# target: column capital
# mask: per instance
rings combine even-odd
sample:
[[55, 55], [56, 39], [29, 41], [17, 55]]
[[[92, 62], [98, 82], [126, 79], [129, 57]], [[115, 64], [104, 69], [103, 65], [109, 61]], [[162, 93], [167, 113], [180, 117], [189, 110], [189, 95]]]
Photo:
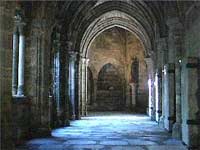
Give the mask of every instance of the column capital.
[[72, 61], [76, 61], [78, 56], [78, 52], [73, 51], [69, 51], [68, 53], [69, 55], [69, 59]]
[[169, 30], [173, 32], [177, 32], [177, 30], [182, 30], [183, 29], [183, 25], [180, 21], [179, 18], [175, 17], [175, 18], [168, 19], [166, 23], [169, 28]]
[[82, 63], [88, 65], [89, 59], [85, 57], [81, 57], [80, 59]]

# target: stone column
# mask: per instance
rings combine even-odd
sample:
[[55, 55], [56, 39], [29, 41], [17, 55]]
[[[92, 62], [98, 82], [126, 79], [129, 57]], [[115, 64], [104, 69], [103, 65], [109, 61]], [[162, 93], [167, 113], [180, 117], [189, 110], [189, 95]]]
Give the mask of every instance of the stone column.
[[199, 59], [196, 57], [189, 57], [185, 59], [183, 59], [182, 68], [182, 72], [183, 74], [181, 79], [182, 91], [181, 99], [182, 103], [181, 102], [182, 108], [182, 139], [184, 143], [188, 145], [189, 148], [200, 149], [196, 147], [198, 147], [200, 142], [200, 115], [199, 90], [199, 83], [198, 79], [200, 75], [199, 68], [200, 68]]
[[82, 68], [82, 74], [81, 72], [82, 76], [82, 114], [83, 116], [87, 115], [87, 68], [89, 59], [83, 57], [82, 59], [81, 57], [82, 61], [82, 66], [81, 64]]
[[21, 22], [23, 23], [20, 23], [19, 28], [19, 52], [18, 67], [18, 88], [17, 95], [20, 96], [24, 96], [24, 63], [25, 57], [24, 59], [25, 45], [25, 38], [23, 29], [25, 24], [26, 23]]
[[176, 138], [181, 139], [181, 63], [180, 65], [181, 61], [180, 59], [179, 62], [176, 62], [175, 72], [176, 86], [176, 121], [173, 126], [172, 135], [172, 136]]
[[88, 112], [87, 112], [88, 98], [88, 67], [89, 59], [86, 58], [85, 67], [85, 84], [86, 82], [85, 87], [86, 100], [85, 109], [85, 114], [86, 116]]
[[167, 72], [166, 76], [165, 80], [166, 78], [166, 85], [167, 87], [166, 92], [167, 92], [165, 109], [166, 107], [165, 112], [166, 110], [165, 115], [165, 127], [168, 131], [172, 131], [172, 127], [174, 122], [175, 122], [175, 68], [174, 63], [169, 63], [166, 68]]
[[81, 58], [81, 76], [82, 74], [81, 79], [82, 83], [81, 84], [81, 97], [82, 95], [81, 101], [82, 99], [81, 104], [82, 104], [81, 107], [82, 107], [81, 110], [82, 110], [81, 115], [84, 116], [85, 114], [85, 99], [86, 101], [85, 92], [85, 87], [86, 89], [85, 84], [85, 63], [86, 59], [85, 58]]
[[17, 28], [16, 25], [13, 33], [13, 58], [12, 62], [13, 60], [12, 65], [12, 95], [16, 95], [17, 93], [17, 78], [18, 66], [17, 68], [18, 64], [17, 62], [18, 58], [18, 49], [19, 43], [18, 43], [19, 41]]
[[[78, 92], [80, 87], [79, 86], [79, 67], [80, 63], [79, 65], [79, 60], [77, 59], [75, 62], [75, 82], [74, 80], [75, 84], [75, 92], [74, 90], [75, 94], [75, 117], [76, 119], [80, 119], [80, 109], [79, 105], [80, 105], [79, 97], [79, 93]], [[78, 59], [79, 57], [77, 56]]]
[[130, 101], [131, 109], [132, 110], [134, 110], [136, 103], [136, 84], [134, 83], [130, 83], [131, 90], [131, 94], [129, 90], [129, 92], [131, 95]]
[[174, 37], [177, 27], [177, 19], [175, 18], [176, 19], [172, 18], [174, 19], [169, 19], [167, 22], [168, 28], [169, 26], [168, 44], [168, 56], [167, 75], [166, 79], [169, 81], [166, 81], [168, 85], [166, 86], [168, 86], [167, 90], [168, 88], [166, 99], [167, 97], [165, 104], [166, 102], [165, 109], [165, 125], [164, 125], [167, 130], [171, 132], [172, 131], [173, 123], [175, 123], [176, 117], [176, 104], [175, 106], [176, 101], [175, 97], [176, 93], [175, 88], [175, 65], [176, 55], [175, 57], [176, 50], [175, 43], [177, 42]]
[[148, 113], [152, 120], [154, 119], [154, 102], [153, 87], [154, 87], [153, 84], [153, 79], [154, 81], [153, 76], [153, 62], [151, 58], [145, 58], [146, 64], [147, 62], [148, 76], [148, 81], [149, 97], [149, 106], [147, 112], [148, 110]]
[[164, 64], [163, 61], [165, 56], [163, 55], [165, 46], [165, 38], [160, 38], [155, 42], [157, 42], [157, 46], [156, 59], [156, 70], [154, 86], [155, 86], [155, 107], [156, 121], [159, 122], [160, 122], [160, 118], [162, 113], [162, 100], [163, 102], [162, 97], [162, 77], [161, 72], [163, 64]]
[[95, 106], [96, 108], [97, 101], [96, 103], [97, 91], [97, 85], [98, 79], [95, 78], [93, 79], [94, 83], [94, 91], [93, 98], [93, 102], [92, 106]]
[[79, 95], [79, 116], [82, 116], [82, 85], [83, 87], [82, 82], [82, 60], [83, 59], [79, 58], [79, 68], [78, 73], [79, 71], [79, 82], [78, 80], [79, 84], [79, 91], [78, 89]]
[[175, 99], [175, 108], [176, 117], [175, 121], [176, 121], [173, 126], [172, 132], [172, 136], [176, 138], [181, 139], [181, 120], [181, 72], [182, 54], [183, 49], [182, 47], [183, 31], [183, 27], [181, 23], [177, 20], [175, 25], [174, 34], [174, 38], [175, 56], [176, 56], [175, 61], [175, 92], [176, 90]]
[[165, 105], [166, 107], [165, 103], [166, 97], [165, 99], [166, 91], [165, 93], [166, 88], [165, 84], [166, 80], [166, 68], [164, 67], [165, 63], [166, 65], [168, 61], [167, 58], [168, 60], [167, 53], [168, 55], [166, 38], [163, 38], [159, 40], [159, 47], [160, 55], [161, 59], [159, 67], [158, 66], [159, 72], [159, 87], [160, 85], [159, 90], [159, 96], [161, 100], [160, 107], [160, 112], [159, 110], [161, 117], [160, 115], [159, 122], [159, 126], [164, 128], [165, 111]]
[[72, 52], [71, 54], [70, 52], [69, 63], [69, 95], [70, 99], [71, 115], [71, 119], [73, 119], [74, 120], [76, 116], [75, 113], [75, 91], [76, 93], [75, 88], [75, 72], [76, 70], [75, 65], [77, 58], [77, 54]]

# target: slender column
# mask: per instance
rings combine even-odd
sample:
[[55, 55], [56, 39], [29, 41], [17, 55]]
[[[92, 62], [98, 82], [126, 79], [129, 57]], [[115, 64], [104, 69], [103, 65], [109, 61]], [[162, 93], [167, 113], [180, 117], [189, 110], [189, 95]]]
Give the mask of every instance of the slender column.
[[85, 84], [86, 82], [85, 87], [85, 91], [86, 97], [85, 95], [86, 99], [85, 110], [85, 115], [87, 115], [87, 111], [88, 99], [88, 71], [87, 66], [88, 68], [89, 59], [86, 58], [85, 67]]
[[15, 27], [13, 35], [13, 55], [12, 70], [13, 68], [12, 73], [12, 95], [16, 95], [17, 93], [17, 71], [18, 69], [17, 70], [18, 66], [17, 68], [18, 62], [17, 64], [18, 52], [18, 45], [19, 47], [18, 43], [19, 41], [18, 36], [17, 27]]
[[156, 120], [158, 123], [159, 119], [159, 113], [158, 112], [160, 108], [159, 109], [160, 98], [159, 100], [159, 95], [158, 91], [159, 93], [158, 84], [159, 84], [158, 81], [158, 71], [155, 75], [155, 80], [154, 84], [155, 88], [155, 96], [156, 110]]
[[155, 92], [156, 106], [156, 121], [159, 122], [160, 120], [161, 115], [162, 111], [162, 105], [161, 90], [161, 77], [160, 73], [161, 74], [159, 70], [158, 70], [155, 76]]
[[19, 28], [19, 35], [20, 33], [19, 38], [19, 58], [18, 62], [19, 60], [18, 65], [18, 88], [17, 95], [20, 96], [24, 96], [24, 60], [25, 44], [25, 37], [23, 32], [23, 28], [25, 24], [24, 23], [20, 23]]
[[71, 119], [73, 119], [74, 121], [75, 117], [75, 67], [76, 55], [75, 53], [71, 53], [70, 56], [69, 71], [69, 95], [70, 99], [71, 113]]
[[82, 85], [83, 87], [82, 82], [82, 60], [80, 57], [79, 62], [79, 72], [78, 70], [79, 74], [79, 82], [78, 80], [79, 84], [79, 116], [82, 116]]
[[149, 97], [149, 102], [148, 113], [152, 120], [154, 120], [154, 102], [153, 87], [154, 87], [153, 84], [153, 63], [151, 58], [145, 58], [146, 64], [147, 62], [148, 76], [148, 81]]
[[82, 62], [82, 116], [85, 116], [86, 114], [86, 58], [81, 58]]
[[134, 110], [135, 109], [136, 101], [136, 89], [135, 91], [136, 87], [136, 85], [134, 82], [130, 83], [131, 89], [131, 94], [129, 90], [129, 92], [131, 95], [131, 100], [130, 98], [131, 104], [131, 110]]
[[97, 85], [98, 79], [94, 78], [93, 81], [94, 79], [94, 93], [92, 99], [93, 97], [93, 101], [92, 105], [94, 106], [95, 105], [96, 107], [96, 103], [97, 91]]
[[80, 65], [78, 60], [76, 60], [75, 63], [75, 82], [74, 80], [75, 84], [75, 92], [74, 90], [75, 96], [75, 117], [76, 119], [80, 119], [80, 110], [79, 103], [80, 105], [79, 97], [79, 93], [78, 92], [80, 87], [79, 86], [79, 65]]

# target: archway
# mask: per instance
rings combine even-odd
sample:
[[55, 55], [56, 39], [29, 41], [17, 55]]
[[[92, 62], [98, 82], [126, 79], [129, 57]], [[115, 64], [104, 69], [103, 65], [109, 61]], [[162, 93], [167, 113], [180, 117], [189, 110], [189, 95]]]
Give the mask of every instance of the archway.
[[[150, 32], [135, 18], [124, 12], [117, 9], [115, 10], [111, 10], [107, 12], [106, 12], [95, 19], [87, 28], [84, 32], [84, 33], [80, 42], [80, 49], [81, 57], [89, 59], [89, 52], [92, 51], [91, 46], [95, 39], [105, 31], [115, 28], [119, 28], [124, 30], [130, 33], [136, 37], [141, 44], [144, 59], [140, 60], [144, 66], [148, 67], [148, 69], [144, 69], [144, 67], [141, 67], [148, 72], [144, 73], [146, 79], [146, 83], [140, 91], [138, 95], [140, 95], [140, 99], [144, 99], [139, 102], [139, 100], [137, 101], [141, 104], [145, 103], [148, 98], [147, 90], [148, 86], [147, 78], [153, 78], [153, 66], [152, 64], [149, 68], [149, 64], [145, 62], [145, 57], [148, 57], [148, 59], [152, 59], [150, 57], [152, 54], [153, 46]], [[136, 110], [136, 102], [132, 104], [134, 106], [129, 106], [131, 105], [130, 98], [131, 100], [130, 88], [133, 87], [129, 84], [126, 84], [131, 81], [129, 80], [127, 76], [131, 74], [127, 72], [123, 80], [123, 99], [126, 99], [125, 106], [128, 107], [134, 111]], [[139, 111], [146, 112], [147, 108], [142, 108], [144, 109], [139, 109]], [[149, 102], [146, 102], [149, 103], [154, 99], [150, 98], [149, 97]], [[111, 63], [105, 59], [104, 58], [104, 62]], [[97, 73], [93, 72], [94, 78], [95, 80], [95, 73], [97, 76]], [[126, 68], [130, 68], [132, 67], [127, 65]], [[81, 104], [87, 104], [87, 102], [84, 102]], [[115, 64], [118, 61], [114, 60]], [[86, 95], [86, 101], [88, 97]], [[145, 104], [145, 107], [149, 105]], [[96, 71], [100, 69], [99, 67]], [[83, 99], [80, 101], [84, 101]], [[83, 79], [82, 76], [81, 79]], [[149, 107], [151, 107], [150, 104]], [[133, 62], [129, 63], [130, 64]], [[81, 92], [84, 93], [86, 92]]]
[[95, 110], [100, 111], [115, 111], [120, 110], [124, 107], [123, 102], [123, 87], [121, 79], [117, 69], [111, 64], [109, 63], [110, 64], [105, 64], [100, 71], [98, 76], [97, 87], [97, 91], [96, 106]]
[[[93, 105], [89, 106], [88, 112], [89, 111], [124, 111], [139, 112], [146, 113], [148, 105], [148, 98], [147, 69], [145, 61], [145, 54], [144, 49], [139, 39], [129, 31], [119, 27], [113, 27], [106, 30], [100, 34], [94, 39], [89, 48], [88, 56], [89, 62], [88, 64], [91, 69], [93, 75], [94, 81], [94, 90]], [[133, 69], [133, 65], [132, 65], [134, 58], [138, 58], [137, 61], [137, 71]], [[133, 84], [133, 77], [131, 77], [136, 75], [138, 77], [137, 86]], [[137, 92], [135, 92], [135, 87], [137, 87]], [[135, 96], [136, 98], [132, 98]]]

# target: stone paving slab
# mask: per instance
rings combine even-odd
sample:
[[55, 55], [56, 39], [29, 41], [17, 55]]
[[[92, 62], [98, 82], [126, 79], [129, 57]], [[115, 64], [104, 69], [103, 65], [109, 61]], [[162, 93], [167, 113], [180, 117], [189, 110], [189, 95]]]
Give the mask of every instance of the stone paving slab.
[[181, 141], [171, 138], [170, 134], [163, 129], [159, 127], [156, 123], [150, 120], [150, 118], [144, 115], [119, 114], [112, 116], [95, 116], [85, 117], [81, 120], [77, 120], [72, 122], [70, 127], [66, 127], [57, 129], [52, 131], [52, 136], [47, 138], [38, 138], [28, 141], [26, 145], [16, 150], [186, 150], [185, 146], [183, 146]]
[[100, 141], [100, 144], [103, 145], [128, 145], [128, 142], [127, 141], [117, 140], [108, 140], [104, 141]]
[[188, 149], [184, 146], [178, 145], [180, 146], [163, 145], [159, 146], [149, 146], [148, 145], [147, 150], [186, 150]]
[[127, 140], [130, 145], [157, 145], [157, 143], [155, 142], [150, 141], [146, 140], [136, 139], [129, 139]]
[[94, 141], [90, 140], [92, 141], [86, 140], [78, 139], [80, 140], [69, 140], [66, 142], [64, 142], [64, 145], [86, 145], [91, 144], [92, 145], [96, 144], [96, 141]]

